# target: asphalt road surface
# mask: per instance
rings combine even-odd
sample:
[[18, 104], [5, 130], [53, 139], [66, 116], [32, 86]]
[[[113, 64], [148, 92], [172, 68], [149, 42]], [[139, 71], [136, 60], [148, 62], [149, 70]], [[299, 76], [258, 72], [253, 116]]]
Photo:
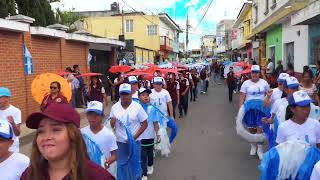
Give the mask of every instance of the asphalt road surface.
[[198, 101], [189, 104], [190, 112], [186, 118], [177, 120], [180, 128], [180, 132], [173, 146], [173, 151], [168, 158], [162, 157], [157, 157], [155, 161], [155, 172], [147, 179], [158, 180], [255, 180], [259, 179], [259, 175], [258, 166], [259, 162], [258, 157], [249, 157], [249, 144], [236, 135], [235, 126], [235, 117], [237, 112], [238, 102], [238, 94], [234, 94], [235, 102], [229, 104], [226, 90], [223, 84], [215, 88], [211, 87], [206, 95], [199, 95]]

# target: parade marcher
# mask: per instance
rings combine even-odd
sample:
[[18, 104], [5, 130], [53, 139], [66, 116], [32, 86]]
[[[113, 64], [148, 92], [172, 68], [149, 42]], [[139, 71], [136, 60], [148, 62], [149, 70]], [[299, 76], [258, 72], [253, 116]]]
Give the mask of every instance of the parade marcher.
[[30, 161], [28, 157], [22, 154], [15, 152], [14, 153], [9, 151], [10, 146], [13, 144], [13, 130], [10, 124], [5, 120], [0, 120], [0, 169], [1, 179], [8, 180], [19, 180], [21, 175], [29, 165]]
[[304, 71], [302, 75], [302, 81], [301, 79], [300, 89], [305, 91], [318, 105], [320, 102], [319, 97], [317, 92], [317, 88], [315, 84], [313, 82], [313, 74], [311, 70], [310, 69], [305, 71]]
[[61, 90], [61, 86], [59, 82], [55, 81], [50, 84], [50, 94], [44, 97], [44, 98], [40, 106], [40, 110], [43, 111], [51, 104], [67, 104], [68, 102], [66, 97], [62, 95]]
[[[317, 93], [320, 98], [320, 61], [317, 61], [316, 65], [317, 69], [314, 80], [314, 82], [317, 88]], [[319, 105], [320, 107], [320, 104], [318, 104]]]
[[97, 101], [92, 101], [88, 103], [88, 106], [86, 112], [87, 120], [88, 118], [89, 125], [81, 129], [81, 133], [86, 135], [97, 144], [103, 153], [105, 157], [104, 165], [106, 169], [108, 169], [111, 174], [112, 170], [116, 168], [111, 169], [111, 167], [116, 160], [117, 158], [116, 151], [118, 147], [117, 148], [116, 138], [112, 131], [103, 125], [104, 114], [104, 110], [103, 105], [101, 102]]
[[[265, 96], [269, 89], [269, 84], [264, 80], [260, 78], [260, 66], [254, 64], [251, 68], [251, 79], [247, 80], [242, 84], [240, 92], [240, 96], [239, 103], [240, 107], [246, 102], [250, 100], [259, 100], [263, 101]], [[260, 121], [257, 116], [248, 113], [248, 115], [244, 117], [243, 121], [246, 126], [251, 134], [257, 134], [255, 133], [261, 134], [262, 132], [261, 124], [259, 123]], [[263, 156], [263, 149], [262, 144], [251, 143], [250, 155], [254, 156], [254, 155], [258, 154], [260, 160]]]
[[114, 79], [114, 83], [113, 84], [115, 91], [115, 101], [118, 102], [120, 97], [119, 92], [119, 88], [122, 83], [124, 83], [124, 78], [123, 74], [119, 73], [118, 74], [117, 78]]
[[[209, 85], [210, 77], [211, 76], [209, 71], [207, 69], [206, 73], [205, 86], [205, 91], [203, 92], [207, 93]], [[219, 84], [219, 83], [218, 82], [218, 84]]]
[[9, 122], [13, 129], [13, 138], [12, 138], [14, 142], [13, 143], [9, 150], [9, 151], [14, 152], [19, 152], [19, 136], [21, 132], [20, 126], [22, 122], [21, 117], [21, 110], [14, 106], [10, 104], [10, 101], [11, 93], [9, 89], [4, 87], [0, 87], [0, 119], [6, 120]]
[[111, 121], [111, 127], [115, 129], [115, 133], [117, 141], [118, 148], [117, 153], [117, 180], [136, 180], [140, 179], [142, 174], [141, 163], [141, 135], [145, 130], [147, 128], [148, 124], [147, 120], [148, 116], [142, 107], [139, 103], [132, 100], [132, 96], [131, 85], [125, 83], [120, 85], [119, 89], [120, 97], [120, 101], [113, 105], [111, 109], [110, 115]]
[[46, 108], [44, 112], [39, 112], [33, 113], [27, 118], [26, 125], [28, 128], [37, 130], [33, 141], [31, 155], [31, 165], [26, 169], [22, 175], [21, 180], [54, 179], [84, 179], [107, 180], [114, 180], [111, 174], [104, 169], [89, 160], [87, 154], [84, 141], [79, 128], [80, 126], [80, 115], [69, 104], [52, 104]]
[[[78, 108], [82, 107], [84, 104], [83, 92], [84, 88], [84, 82], [83, 77], [77, 77], [77, 78], [79, 82], [79, 86], [76, 90], [76, 97], [75, 95], [76, 107]], [[75, 76], [77, 76], [81, 75], [80, 70], [80, 69], [79, 65], [73, 65], [73, 71]]]
[[200, 80], [201, 86], [200, 91], [201, 93], [205, 93], [205, 91], [206, 81], [205, 83], [207, 76], [206, 70], [204, 67], [200, 72]]
[[314, 168], [311, 175], [310, 180], [319, 180], [320, 178], [320, 160], [314, 167]]
[[[163, 81], [162, 77], [154, 77], [153, 79], [153, 83], [154, 89], [152, 89], [152, 93], [150, 94], [150, 98], [151, 104], [155, 105], [160, 111], [166, 115], [170, 116], [170, 117], [174, 118], [173, 112], [172, 99], [169, 93], [166, 89], [163, 88]], [[181, 98], [180, 101], [181, 103]], [[181, 86], [180, 87], [181, 89]]]
[[213, 81], [214, 87], [216, 85], [220, 85], [220, 83], [218, 83], [219, 75], [220, 77], [219, 70], [219, 65], [217, 61], [216, 61], [212, 64], [212, 68], [211, 72], [213, 72], [213, 78], [214, 76]]
[[176, 75], [174, 74], [170, 74], [169, 77], [169, 79], [166, 84], [167, 84], [167, 90], [169, 93], [172, 100], [173, 112], [173, 116], [175, 119], [176, 115], [176, 108], [180, 103], [180, 87], [179, 83], [176, 79]]
[[147, 128], [141, 136], [142, 137], [141, 144], [142, 148], [141, 146], [142, 172], [142, 180], [147, 180], [148, 175], [153, 174], [154, 169], [153, 164], [154, 160], [154, 149], [155, 139], [156, 137], [156, 142], [160, 142], [159, 127], [159, 119], [153, 118], [152, 117], [151, 112], [152, 114], [151, 110], [148, 105], [150, 103], [150, 99], [149, 95], [152, 93], [150, 89], [143, 88], [139, 88], [139, 98], [142, 106], [148, 115], [148, 126]]
[[194, 86], [195, 82], [194, 84], [193, 79], [191, 74], [188, 70], [185, 74], [185, 78], [187, 78], [189, 82], [189, 86], [190, 98], [190, 103], [193, 99], [191, 98], [194, 96], [193, 92], [194, 94], [193, 88], [194, 90]]
[[234, 75], [233, 67], [230, 67], [229, 69], [229, 73], [227, 74], [226, 83], [228, 87], [229, 102], [232, 102], [233, 93], [234, 93], [236, 86], [236, 82], [235, 73]]
[[319, 121], [309, 118], [310, 108], [311, 102], [312, 104], [312, 100], [307, 93], [302, 90], [299, 91], [295, 92], [291, 95], [290, 95], [288, 99], [289, 105], [287, 108], [287, 114], [286, 121], [280, 124], [278, 131], [277, 136], [276, 142], [279, 144], [288, 141], [302, 141], [310, 144], [315, 145], [320, 149], [320, 125]]
[[89, 102], [92, 101], [98, 101], [105, 104], [107, 107], [107, 99], [105, 90], [99, 78], [94, 76], [95, 77], [91, 77], [91, 82], [89, 86]]
[[179, 77], [180, 95], [179, 113], [179, 118], [182, 118], [183, 116], [187, 116], [188, 110], [188, 101], [189, 85], [190, 87], [189, 81], [184, 75], [180, 74], [179, 73]]
[[278, 77], [277, 81], [278, 83], [278, 87], [268, 91], [267, 95], [266, 96], [264, 102], [266, 107], [267, 106], [268, 106], [272, 108], [272, 106], [276, 100], [281, 99], [283, 95], [284, 85], [284, 84], [286, 80], [289, 76], [289, 74], [285, 73], [281, 73]]
[[139, 99], [138, 94], [139, 87], [138, 83], [138, 79], [134, 76], [129, 76], [128, 79], [129, 84], [131, 85], [132, 91], [132, 98], [137, 99]]
[[295, 76], [295, 74], [294, 65], [292, 63], [288, 62], [287, 64], [287, 68], [286, 73], [287, 73], [291, 76]]
[[198, 90], [199, 76], [196, 69], [193, 69], [191, 72], [192, 79], [193, 81], [193, 85], [192, 90], [193, 92], [191, 96], [191, 100], [192, 98], [194, 102], [195, 102], [197, 98]]

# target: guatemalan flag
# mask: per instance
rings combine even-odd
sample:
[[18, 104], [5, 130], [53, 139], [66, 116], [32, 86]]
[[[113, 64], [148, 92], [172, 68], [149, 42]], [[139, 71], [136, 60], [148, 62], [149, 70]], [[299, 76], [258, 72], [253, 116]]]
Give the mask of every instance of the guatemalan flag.
[[24, 43], [23, 48], [24, 64], [24, 68], [25, 74], [29, 75], [32, 74], [33, 74], [33, 67], [32, 56], [26, 45]]

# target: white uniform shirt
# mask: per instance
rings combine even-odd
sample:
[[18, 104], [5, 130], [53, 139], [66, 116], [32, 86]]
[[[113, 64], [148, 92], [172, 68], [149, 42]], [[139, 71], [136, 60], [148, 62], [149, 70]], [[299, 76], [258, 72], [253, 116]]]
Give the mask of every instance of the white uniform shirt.
[[320, 180], [320, 160], [314, 167], [312, 174], [310, 178], [310, 180]]
[[150, 100], [151, 104], [155, 105], [160, 111], [166, 114], [168, 114], [168, 110], [167, 103], [172, 101], [171, 97], [168, 91], [164, 89], [163, 89], [159, 92], [155, 91], [157, 90], [152, 89], [152, 93], [150, 95]]
[[[127, 109], [124, 109], [121, 104], [121, 102], [118, 102], [112, 106], [111, 110], [110, 115], [111, 118], [115, 118], [116, 120], [115, 129], [116, 127], [115, 133], [117, 141], [120, 142], [124, 143], [128, 140], [127, 135], [124, 127], [120, 124], [119, 120], [127, 127], [128, 127], [132, 134], [134, 136], [137, 132], [141, 126], [141, 123], [147, 120], [148, 116], [140, 104], [134, 101], [132, 101], [132, 102]], [[141, 135], [140, 137], [136, 140], [141, 140]]]
[[274, 66], [273, 62], [269, 62], [271, 63], [268, 63], [267, 68], [267, 73], [271, 74], [272, 72], [273, 74]]
[[279, 143], [279, 144], [290, 140], [293, 141], [297, 140], [306, 142], [312, 144], [310, 145], [315, 145], [320, 142], [320, 122], [313, 119], [309, 118], [304, 122], [306, 123], [301, 124], [301, 125], [294, 122], [290, 119], [280, 124], [277, 135], [276, 142]]
[[[156, 135], [154, 128], [154, 122], [159, 122], [159, 119], [148, 119], [148, 126], [146, 130], [145, 130], [141, 136], [142, 139], [153, 139], [157, 136]], [[152, 114], [151, 109], [151, 107], [150, 106], [146, 109], [146, 113], [149, 115], [151, 112]]]
[[4, 161], [0, 163], [0, 171], [1, 177], [0, 179], [5, 180], [20, 180], [20, 178], [22, 174], [26, 169], [29, 165], [30, 161], [28, 157], [20, 153], [13, 153], [9, 158]]
[[254, 99], [258, 99], [263, 100], [267, 91], [269, 90], [269, 85], [265, 80], [261, 79], [260, 78], [258, 82], [256, 82], [256, 83], [251, 80], [247, 80], [242, 84], [240, 92], [246, 94], [246, 98], [245, 101], [251, 100]]
[[271, 109], [273, 104], [274, 104], [276, 100], [281, 99], [283, 92], [283, 91], [278, 88], [274, 88], [272, 94], [270, 98], [270, 102], [271, 102], [270, 104], [271, 106], [270, 105]]
[[138, 91], [134, 91], [136, 92], [132, 94], [132, 98], [139, 99], [138, 95]]
[[[21, 113], [20, 109], [19, 109], [12, 105], [10, 105], [7, 109], [3, 110], [0, 110], [0, 119], [7, 120], [8, 115], [9, 116], [12, 116], [14, 120], [15, 124], [21, 124]], [[13, 134], [13, 139], [14, 141], [12, 145], [9, 149], [10, 152], [19, 152], [19, 137], [15, 136], [14, 132]]]
[[110, 158], [111, 154], [111, 152], [117, 149], [118, 149], [116, 141], [116, 138], [112, 131], [105, 127], [97, 133], [95, 134], [91, 131], [90, 126], [87, 126], [81, 129], [81, 133], [85, 134], [86, 135], [98, 145], [103, 153], [104, 153], [106, 159]]

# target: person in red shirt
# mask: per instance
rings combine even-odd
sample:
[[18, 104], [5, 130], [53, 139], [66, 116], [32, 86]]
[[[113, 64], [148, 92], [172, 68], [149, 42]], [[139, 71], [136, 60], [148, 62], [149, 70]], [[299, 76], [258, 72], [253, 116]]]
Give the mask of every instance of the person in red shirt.
[[23, 173], [20, 180], [48, 180], [52, 179], [67, 180], [76, 179], [80, 180], [84, 179], [101, 180], [114, 180], [114, 177], [104, 169], [90, 161], [87, 154], [84, 141], [79, 128], [80, 126], [80, 117], [79, 113], [75, 111], [75, 109], [68, 104], [51, 104], [42, 112], [37, 112], [30, 115], [27, 119], [26, 126], [31, 129], [36, 129], [36, 134], [32, 144], [31, 164]]
[[40, 110], [43, 111], [50, 105], [53, 104], [68, 104], [67, 98], [66, 97], [62, 95], [61, 90], [61, 86], [59, 82], [55, 81], [50, 84], [50, 94], [44, 97], [44, 98], [40, 106]]
[[179, 73], [179, 78], [180, 92], [180, 96], [179, 113], [179, 118], [181, 118], [183, 117], [183, 113], [184, 111], [184, 115], [187, 116], [188, 108], [188, 104], [189, 86], [189, 82], [188, 78], [184, 77], [186, 76], [186, 73], [182, 74], [184, 75], [180, 74]]
[[180, 87], [179, 83], [176, 79], [175, 74], [170, 74], [169, 77], [169, 79], [166, 84], [167, 84], [167, 90], [169, 93], [172, 99], [173, 111], [173, 115], [175, 119], [176, 116], [176, 108], [178, 104], [179, 106], [180, 102]]

